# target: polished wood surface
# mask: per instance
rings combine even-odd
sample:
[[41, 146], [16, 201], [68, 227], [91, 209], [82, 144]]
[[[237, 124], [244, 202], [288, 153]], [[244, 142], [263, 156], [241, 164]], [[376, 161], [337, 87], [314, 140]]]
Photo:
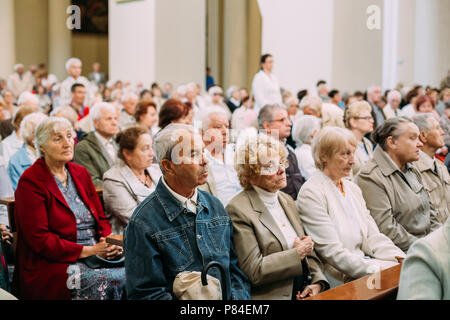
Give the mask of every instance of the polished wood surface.
[[124, 246], [123, 241], [123, 234], [119, 234], [121, 235], [111, 235], [106, 238], [106, 242], [111, 244], [123, 247]]
[[305, 299], [307, 300], [372, 300], [391, 299], [395, 299], [398, 289], [401, 268], [401, 264], [385, 270], [380, 273], [367, 276], [326, 291], [316, 296]]
[[5, 205], [7, 208], [9, 222], [10, 232], [13, 233], [16, 231], [15, 225], [14, 212], [15, 204], [15, 200], [12, 196], [11, 198], [0, 198], [0, 203], [1, 205]]

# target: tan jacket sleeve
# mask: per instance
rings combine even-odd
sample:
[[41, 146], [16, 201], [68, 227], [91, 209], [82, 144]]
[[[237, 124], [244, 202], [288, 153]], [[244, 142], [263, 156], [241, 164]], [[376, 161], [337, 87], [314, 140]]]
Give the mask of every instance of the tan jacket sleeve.
[[356, 182], [360, 188], [368, 208], [380, 231], [391, 239], [397, 247], [406, 252], [413, 242], [419, 238], [411, 234], [400, 224], [397, 221], [393, 215], [392, 208], [387, 192], [384, 188], [371, 179], [361, 174], [357, 177]]

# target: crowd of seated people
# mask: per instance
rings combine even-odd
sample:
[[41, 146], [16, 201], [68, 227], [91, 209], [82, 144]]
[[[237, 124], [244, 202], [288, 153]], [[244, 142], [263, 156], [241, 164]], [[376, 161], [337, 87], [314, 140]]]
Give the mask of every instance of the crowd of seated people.
[[[328, 90], [326, 81], [318, 81], [316, 93], [305, 89], [295, 93], [282, 88], [273, 73], [274, 57], [269, 54], [261, 57], [261, 70], [255, 75], [251, 91], [234, 85], [226, 89], [215, 84], [202, 93], [201, 86], [192, 82], [175, 87], [170, 83], [148, 87], [121, 80], [109, 80], [96, 63], [89, 78], [82, 76], [82, 62], [74, 57], [66, 62], [67, 78], [60, 82], [41, 65], [28, 71], [20, 63], [0, 89], [0, 198], [15, 198], [14, 226], [10, 225], [7, 207], [0, 204], [1, 248], [12, 247], [13, 282], [4, 262], [0, 266], [0, 288], [11, 292], [19, 299], [180, 299], [190, 295], [186, 280], [195, 278], [209, 262], [219, 262], [223, 270], [210, 269], [209, 275], [226, 289], [224, 299], [304, 299], [403, 262], [399, 299], [428, 298], [416, 289], [430, 281], [429, 298], [449, 298], [449, 287], [448, 260], [429, 248], [445, 248], [450, 212], [450, 88], [398, 87], [385, 92], [377, 85], [349, 94], [338, 89]], [[107, 237], [116, 237], [124, 242], [110, 242]]]

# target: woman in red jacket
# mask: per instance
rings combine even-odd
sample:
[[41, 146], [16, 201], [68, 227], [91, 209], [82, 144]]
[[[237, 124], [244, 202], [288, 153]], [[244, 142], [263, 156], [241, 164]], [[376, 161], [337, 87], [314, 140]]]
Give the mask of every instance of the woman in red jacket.
[[120, 299], [125, 285], [125, 274], [123, 264], [123, 258], [118, 260], [122, 254], [122, 248], [105, 243], [105, 237], [111, 234], [111, 227], [104, 213], [88, 171], [84, 168], [71, 162], [73, 155], [75, 134], [70, 123], [64, 118], [50, 117], [39, 125], [35, 134], [35, 145], [41, 157], [25, 171], [19, 181], [15, 196], [16, 202], [15, 217], [17, 233], [17, 263], [14, 274], [13, 286], [15, 295], [23, 299]]

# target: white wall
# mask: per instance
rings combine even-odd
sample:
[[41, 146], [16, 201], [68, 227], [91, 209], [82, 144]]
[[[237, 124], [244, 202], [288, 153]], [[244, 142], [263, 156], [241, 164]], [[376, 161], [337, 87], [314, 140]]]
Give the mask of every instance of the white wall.
[[416, 0], [415, 51], [415, 65], [414, 80], [417, 84], [438, 86], [441, 79], [445, 77], [450, 67], [450, 1], [446, 0]]
[[155, 79], [155, 4], [156, 0], [147, 0], [119, 3], [114, 0], [109, 0], [109, 69], [110, 79], [115, 80], [131, 81], [133, 83], [142, 82], [148, 87]]
[[262, 27], [263, 31], [262, 42], [262, 53], [271, 53], [274, 57], [274, 72], [277, 76], [281, 86], [295, 93], [301, 89], [306, 88], [313, 89], [318, 79], [331, 80], [332, 72], [333, 21], [334, 1], [330, 0], [313, 1], [309, 0], [258, 0], [262, 17]]
[[206, 29], [206, 0], [156, 0], [155, 10], [156, 14], [156, 29], [154, 42], [155, 56], [155, 78], [161, 86], [166, 81], [172, 82], [175, 86], [193, 81], [204, 87], [205, 83], [206, 53], [205, 41]]

